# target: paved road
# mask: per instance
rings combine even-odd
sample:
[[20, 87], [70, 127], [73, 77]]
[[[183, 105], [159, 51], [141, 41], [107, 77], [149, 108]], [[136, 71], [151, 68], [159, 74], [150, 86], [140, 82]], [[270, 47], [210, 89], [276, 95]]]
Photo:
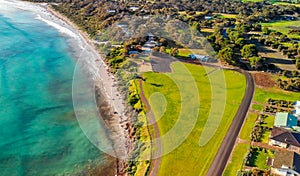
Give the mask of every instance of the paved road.
[[229, 129], [214, 159], [207, 174], [209, 176], [221, 176], [223, 173], [230, 156], [235, 144], [237, 138], [246, 116], [253, 97], [254, 91], [254, 82], [252, 77], [250, 73], [246, 72], [247, 71], [235, 70], [242, 73], [246, 76], [246, 80], [247, 82], [245, 95], [239, 108]]

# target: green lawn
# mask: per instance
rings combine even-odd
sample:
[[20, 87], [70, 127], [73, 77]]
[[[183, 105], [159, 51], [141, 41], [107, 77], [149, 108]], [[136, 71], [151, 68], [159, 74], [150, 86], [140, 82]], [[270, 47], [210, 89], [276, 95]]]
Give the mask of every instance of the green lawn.
[[292, 92], [284, 91], [278, 88], [266, 88], [262, 89], [260, 88], [256, 88], [254, 99], [254, 101], [261, 103], [265, 103], [266, 102], [268, 98], [277, 99], [282, 99], [290, 101], [294, 101], [299, 100], [300, 96], [300, 94], [295, 92]]
[[266, 124], [261, 125], [264, 126], [271, 128], [274, 126], [274, 122], [275, 118], [274, 116], [268, 115], [269, 116], [264, 119], [264, 120]]
[[248, 150], [249, 145], [248, 144], [244, 144], [240, 143], [241, 144], [236, 145], [234, 149], [234, 151], [230, 160], [223, 174], [223, 176], [232, 176], [236, 175], [238, 170], [240, 170], [243, 164], [243, 161], [245, 157]]
[[246, 82], [242, 74], [232, 71], [227, 71], [217, 70], [208, 76], [205, 76], [206, 73], [215, 70], [212, 68], [176, 62], [172, 64], [173, 73], [156, 73], [150, 72], [142, 74], [145, 80], [143, 86], [145, 94], [149, 101], [156, 118], [159, 119], [158, 124], [161, 135], [163, 153], [169, 151], [169, 149], [183, 137], [184, 139], [176, 149], [163, 156], [159, 172], [159, 175], [205, 175], [209, 168], [228, 129], [239, 106], [244, 94]]
[[221, 13], [216, 14], [221, 16], [219, 17], [222, 18], [236, 18], [237, 15], [235, 14], [231, 14]]
[[[274, 126], [274, 122], [275, 118], [274, 116], [269, 116], [264, 119], [264, 120], [266, 124], [261, 125], [264, 126], [271, 128]], [[261, 141], [263, 143], [268, 143], [269, 141], [270, 133], [271, 135], [271, 130], [265, 130], [265, 132], [264, 130], [262, 134]]]
[[258, 116], [258, 114], [254, 113], [249, 113], [246, 119], [245, 120], [244, 124], [241, 130], [240, 136], [239, 137], [244, 140], [249, 141], [250, 144], [250, 136], [253, 126], [253, 125], [255, 122]]
[[268, 143], [269, 142], [269, 138], [271, 134], [271, 130], [267, 130], [269, 131], [264, 131], [260, 140], [261, 140], [262, 143]]
[[296, 27], [300, 25], [300, 20], [295, 20], [297, 21], [279, 21], [267, 23], [261, 23], [261, 25], [267, 27], [272, 30], [277, 30], [275, 31], [282, 32], [284, 34], [288, 35], [288, 37], [293, 38], [300, 39], [300, 36], [296, 34], [288, 34], [289, 30], [291, 30], [290, 26], [294, 26]]
[[188, 57], [188, 55], [192, 54], [196, 54], [207, 55], [207, 52], [203, 49], [189, 49], [181, 48], [183, 49], [179, 49], [179, 51], [178, 55], [182, 57]]
[[271, 167], [266, 165], [268, 157], [269, 158], [274, 158], [274, 153], [270, 150], [266, 149], [262, 149], [260, 152], [258, 149], [255, 149], [253, 156], [254, 158], [252, 164], [253, 167], [258, 167], [260, 169], [268, 169]]
[[262, 111], [264, 107], [263, 105], [253, 104], [252, 107], [253, 111], [254, 110]]
[[242, 2], [262, 2], [264, 0], [242, 0]]
[[285, 2], [276, 2], [273, 4], [278, 5], [292, 5], [298, 7], [300, 7], [300, 4], [297, 4]]

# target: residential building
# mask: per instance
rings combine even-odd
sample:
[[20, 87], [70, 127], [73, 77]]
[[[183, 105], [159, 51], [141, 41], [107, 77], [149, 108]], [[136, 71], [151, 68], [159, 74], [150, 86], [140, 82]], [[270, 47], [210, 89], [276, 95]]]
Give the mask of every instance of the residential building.
[[274, 174], [282, 176], [295, 176], [300, 174], [300, 157], [297, 153], [286, 151], [278, 151], [275, 153], [275, 157], [273, 160], [272, 158], [271, 173]]
[[294, 109], [293, 114], [297, 117], [298, 117], [299, 120], [300, 116], [300, 101], [298, 101], [294, 103], [295, 107], [295, 111]]
[[298, 132], [292, 131], [282, 128], [274, 126], [272, 130], [272, 132], [270, 136], [269, 145], [276, 146], [283, 148], [285, 148], [291, 151], [293, 151], [299, 153], [300, 153], [300, 133]]
[[275, 119], [274, 126], [288, 129], [293, 129], [293, 127], [297, 127], [298, 125], [298, 118], [291, 114], [286, 112], [280, 112], [276, 113]]
[[192, 59], [196, 59], [204, 62], [208, 62], [209, 58], [209, 56], [207, 56], [196, 54], [191, 54], [187, 56]]

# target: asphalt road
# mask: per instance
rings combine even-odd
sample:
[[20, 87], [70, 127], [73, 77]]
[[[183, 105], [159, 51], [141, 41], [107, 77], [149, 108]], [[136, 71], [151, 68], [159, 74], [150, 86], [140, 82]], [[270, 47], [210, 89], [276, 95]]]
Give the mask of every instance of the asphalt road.
[[254, 92], [254, 82], [252, 77], [251, 74], [245, 71], [239, 70], [235, 70], [244, 74], [246, 77], [247, 84], [246, 85], [246, 90], [245, 95], [239, 108], [229, 129], [212, 163], [207, 174], [207, 176], [221, 176], [223, 173], [228, 161], [235, 144], [237, 138], [246, 116], [252, 100]]

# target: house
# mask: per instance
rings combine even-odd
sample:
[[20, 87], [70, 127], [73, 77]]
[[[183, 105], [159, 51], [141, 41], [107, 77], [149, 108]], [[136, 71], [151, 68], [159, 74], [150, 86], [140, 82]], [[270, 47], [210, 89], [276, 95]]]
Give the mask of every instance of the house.
[[300, 157], [297, 153], [286, 151], [278, 151], [275, 153], [275, 157], [272, 162], [271, 169], [271, 173], [275, 175], [286, 176], [295, 176], [300, 174]]
[[207, 62], [209, 60], [209, 56], [199, 55], [195, 54], [192, 54], [188, 55], [188, 57], [195, 60], [195, 59], [200, 60], [204, 62]]
[[205, 16], [204, 19], [207, 20], [212, 20], [214, 18], [211, 16]]
[[300, 101], [296, 101], [294, 104], [295, 106], [295, 110], [293, 110], [293, 114], [297, 117], [300, 118]]
[[139, 9], [139, 7], [133, 6], [129, 8], [131, 9], [129, 10], [135, 11]]
[[128, 51], [129, 56], [130, 55], [132, 54], [136, 54], [140, 53], [136, 50], [132, 50]]
[[275, 119], [274, 126], [283, 128], [292, 129], [294, 127], [298, 126], [298, 118], [291, 114], [286, 112], [279, 112], [277, 113], [276, 114]]
[[112, 9], [108, 9], [107, 12], [108, 13], [116, 13], [116, 10]]
[[292, 131], [282, 128], [274, 126], [271, 133], [269, 143], [269, 145], [276, 146], [283, 148], [285, 148], [291, 151], [293, 151], [299, 153], [300, 153], [300, 133], [298, 132]]

